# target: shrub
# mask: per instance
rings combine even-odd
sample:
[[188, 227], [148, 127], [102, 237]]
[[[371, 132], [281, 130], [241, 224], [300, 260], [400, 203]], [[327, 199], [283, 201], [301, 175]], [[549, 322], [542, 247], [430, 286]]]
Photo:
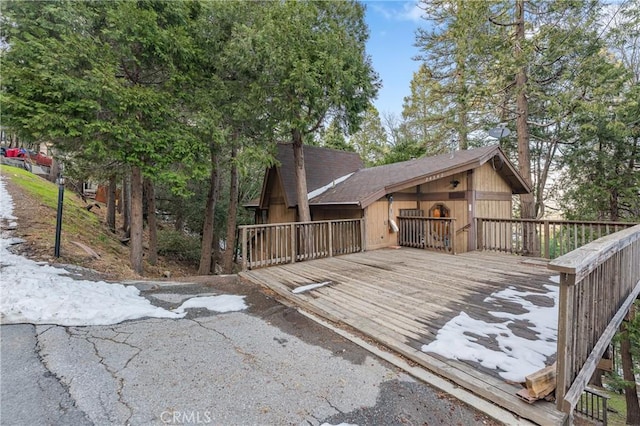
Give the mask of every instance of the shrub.
[[199, 238], [187, 235], [181, 232], [173, 230], [158, 230], [158, 254], [162, 256], [170, 257], [176, 260], [198, 263], [200, 259], [201, 244]]

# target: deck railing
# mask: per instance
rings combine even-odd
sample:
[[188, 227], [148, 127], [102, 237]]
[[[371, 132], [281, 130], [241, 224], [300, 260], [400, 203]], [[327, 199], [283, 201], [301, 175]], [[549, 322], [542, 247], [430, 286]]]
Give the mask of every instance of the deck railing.
[[364, 219], [351, 219], [349, 220], [339, 220], [251, 225], [240, 226], [242, 258], [242, 266], [243, 270], [334, 256], [364, 251]]
[[554, 259], [599, 238], [636, 225], [634, 223], [620, 222], [575, 221], [553, 220], [476, 218], [476, 225], [477, 234], [476, 241], [477, 245], [476, 249], [542, 257], [549, 259]]
[[556, 399], [558, 408], [570, 415], [576, 407], [585, 388], [603, 355], [630, 308], [640, 293], [640, 224], [592, 242], [552, 261], [549, 265], [550, 269], [560, 272], [560, 282], [557, 353], [557, 378]]
[[427, 249], [445, 252], [455, 254], [455, 218], [418, 217], [414, 216], [398, 216], [399, 223], [398, 240], [398, 244], [402, 246]]
[[591, 421], [606, 426], [608, 422], [608, 402], [609, 396], [596, 390], [587, 387], [581, 396], [576, 407], [576, 411]]

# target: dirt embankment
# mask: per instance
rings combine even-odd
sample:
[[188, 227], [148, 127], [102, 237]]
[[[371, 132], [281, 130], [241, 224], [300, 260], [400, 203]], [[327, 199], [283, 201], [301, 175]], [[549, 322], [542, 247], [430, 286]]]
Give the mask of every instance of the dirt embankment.
[[[60, 255], [59, 259], [54, 257], [58, 189], [56, 185], [18, 168], [3, 165], [1, 169], [2, 180], [13, 201], [13, 214], [17, 219], [17, 226], [11, 230], [13, 235], [26, 241], [13, 249], [20, 254], [31, 259], [51, 263], [70, 264], [97, 271], [96, 277], [113, 280], [141, 278], [129, 266], [129, 248], [120, 241], [120, 235], [111, 233], [106, 226], [106, 206], [99, 204], [90, 211], [86, 209], [87, 204], [76, 194], [68, 189], [64, 193]], [[162, 278], [168, 271], [172, 278], [195, 275], [196, 269], [160, 256], [158, 264], [154, 266], [144, 263], [144, 278]], [[3, 229], [9, 224], [3, 222]]]

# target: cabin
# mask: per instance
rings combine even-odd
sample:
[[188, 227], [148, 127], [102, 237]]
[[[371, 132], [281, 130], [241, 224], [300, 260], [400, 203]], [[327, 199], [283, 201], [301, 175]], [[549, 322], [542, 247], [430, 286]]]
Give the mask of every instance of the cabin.
[[[266, 287], [325, 326], [344, 324], [420, 366], [509, 411], [494, 418], [508, 425], [520, 418], [539, 424], [572, 424], [575, 417], [607, 425], [607, 396], [587, 386], [591, 378], [602, 374], [607, 364], [601, 360], [615, 333], [630, 317], [631, 308], [640, 296], [640, 225], [634, 223], [512, 218], [512, 197], [532, 190], [497, 145], [364, 169], [355, 154], [305, 146], [305, 160], [312, 222], [298, 222], [292, 146], [279, 145], [278, 165], [266, 170], [261, 197], [249, 206], [256, 211], [256, 224], [240, 226], [242, 278]], [[459, 348], [467, 340], [490, 351], [487, 358], [465, 357], [450, 348]], [[524, 364], [520, 356], [539, 363], [528, 367], [524, 377], [505, 377], [506, 367]], [[537, 309], [547, 325], [541, 328], [528, 319], [520, 320], [523, 310], [531, 313]], [[501, 343], [507, 329], [512, 331], [523, 351], [512, 351], [512, 344]], [[493, 327], [501, 320], [504, 326], [478, 337], [478, 323]], [[482, 361], [497, 355], [509, 361], [484, 365]], [[451, 385], [440, 380], [432, 383], [447, 392]]]
[[[513, 195], [528, 193], [532, 190], [498, 145], [455, 152], [370, 168], [364, 168], [358, 154], [319, 147], [305, 146], [304, 151], [309, 203], [312, 221], [364, 219], [363, 249], [370, 250], [399, 245], [437, 249], [460, 253], [475, 250], [475, 217], [486, 217], [508, 219], [512, 217]], [[255, 211], [256, 224], [294, 223], [298, 221], [293, 152], [292, 144], [279, 144], [277, 148], [277, 164], [266, 171], [260, 200], [244, 206]]]

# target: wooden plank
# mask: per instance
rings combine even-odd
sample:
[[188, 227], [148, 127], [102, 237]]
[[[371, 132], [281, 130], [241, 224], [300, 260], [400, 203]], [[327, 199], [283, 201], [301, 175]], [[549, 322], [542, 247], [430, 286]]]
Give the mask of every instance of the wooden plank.
[[536, 399], [538, 399], [548, 396], [556, 387], [556, 363], [553, 364], [525, 377], [526, 386], [530, 396]]

